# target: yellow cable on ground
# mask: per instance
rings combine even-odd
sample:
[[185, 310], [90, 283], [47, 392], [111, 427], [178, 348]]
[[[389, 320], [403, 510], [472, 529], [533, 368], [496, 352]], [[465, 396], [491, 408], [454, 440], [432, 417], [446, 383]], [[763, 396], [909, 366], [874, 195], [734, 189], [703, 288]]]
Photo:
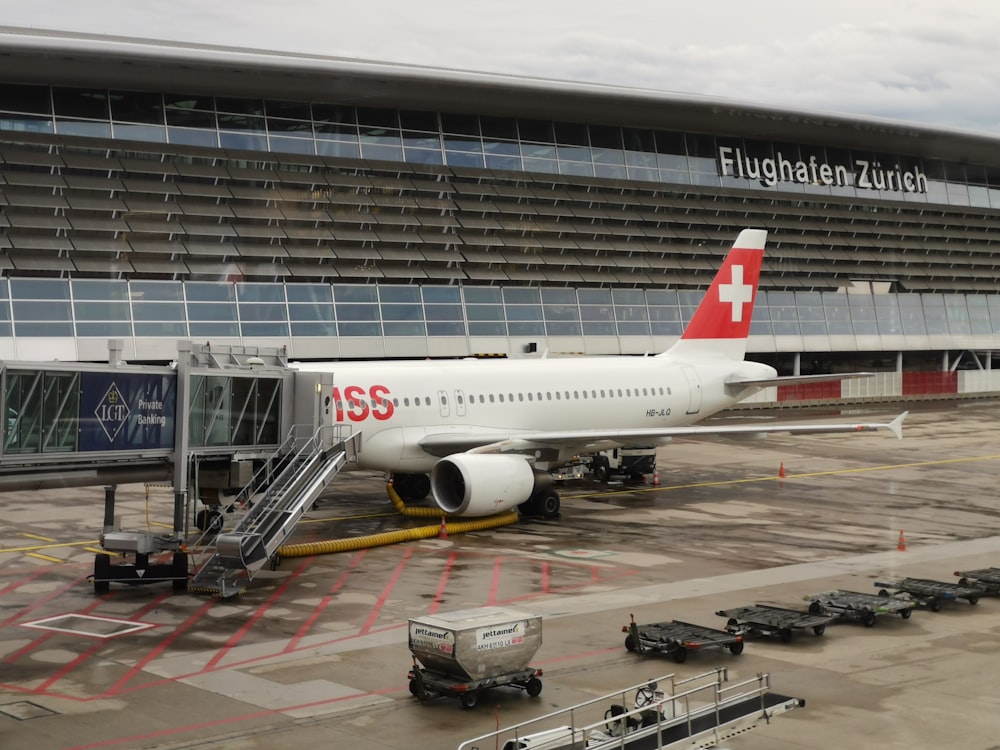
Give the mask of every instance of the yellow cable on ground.
[[278, 548], [278, 554], [282, 557], [294, 557], [343, 552], [435, 537], [441, 534], [442, 526], [447, 534], [485, 530], [515, 523], [519, 520], [519, 513], [515, 510], [500, 515], [461, 521], [446, 521], [440, 510], [428, 508], [406, 508], [391, 484], [386, 487], [390, 498], [399, 511], [405, 515], [413, 517], [433, 517], [442, 519], [441, 525], [426, 526], [347, 539], [287, 545]]

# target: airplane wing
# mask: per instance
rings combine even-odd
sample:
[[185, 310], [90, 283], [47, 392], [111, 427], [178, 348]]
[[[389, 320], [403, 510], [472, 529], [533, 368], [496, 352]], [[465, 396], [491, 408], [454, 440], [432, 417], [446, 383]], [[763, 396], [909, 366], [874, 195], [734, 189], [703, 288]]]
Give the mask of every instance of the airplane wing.
[[732, 378], [726, 380], [726, 386], [737, 390], [748, 387], [765, 387], [830, 382], [871, 377], [876, 373], [866, 372], [852, 372], [854, 373], [780, 376], [766, 379], [746, 379]]
[[770, 433], [808, 434], [888, 430], [898, 439], [902, 439], [902, 423], [909, 412], [903, 412], [888, 423], [869, 423], [792, 424], [714, 425], [700, 424], [687, 426], [609, 430], [529, 431], [502, 434], [492, 431], [480, 434], [474, 433], [443, 432], [427, 435], [419, 441], [421, 448], [432, 455], [445, 456], [461, 452], [489, 453], [522, 452], [535, 447], [568, 447], [582, 452], [600, 450], [610, 447], [656, 441], [663, 438], [719, 436], [758, 436]]

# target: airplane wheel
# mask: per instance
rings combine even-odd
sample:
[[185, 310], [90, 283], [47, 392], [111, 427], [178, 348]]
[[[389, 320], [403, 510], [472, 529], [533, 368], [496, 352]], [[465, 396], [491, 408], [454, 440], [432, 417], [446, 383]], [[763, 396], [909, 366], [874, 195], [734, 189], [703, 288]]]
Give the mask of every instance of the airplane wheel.
[[558, 493], [551, 491], [547, 491], [539, 497], [538, 507], [540, 514], [543, 518], [555, 518], [559, 516], [560, 508], [560, 499]]
[[195, 525], [199, 530], [204, 531], [211, 530], [217, 532], [221, 530], [223, 525], [223, 518], [222, 513], [217, 510], [211, 509], [204, 509], [197, 512], [195, 516]]

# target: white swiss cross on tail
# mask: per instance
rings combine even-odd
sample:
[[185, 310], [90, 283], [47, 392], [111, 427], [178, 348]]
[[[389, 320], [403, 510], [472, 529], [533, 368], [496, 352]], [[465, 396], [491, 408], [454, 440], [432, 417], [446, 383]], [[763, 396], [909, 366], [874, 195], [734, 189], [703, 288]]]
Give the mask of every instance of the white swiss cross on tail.
[[731, 284], [719, 284], [719, 301], [731, 304], [731, 321], [735, 323], [742, 322], [744, 305], [753, 301], [754, 297], [754, 288], [744, 283], [744, 272], [743, 265], [731, 265], [732, 279]]
[[745, 354], [767, 233], [763, 230], [748, 229], [742, 231], [725, 259], [677, 345], [670, 350], [670, 355], [677, 356], [693, 353], [742, 359]]

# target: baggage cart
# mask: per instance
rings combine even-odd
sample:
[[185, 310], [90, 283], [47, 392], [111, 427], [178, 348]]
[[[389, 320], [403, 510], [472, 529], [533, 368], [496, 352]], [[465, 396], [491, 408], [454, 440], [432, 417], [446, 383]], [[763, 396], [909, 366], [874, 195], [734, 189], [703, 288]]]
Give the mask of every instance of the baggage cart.
[[941, 601], [964, 599], [971, 605], [977, 604], [984, 591], [977, 587], [962, 586], [958, 584], [927, 579], [911, 578], [903, 578], [893, 581], [875, 582], [875, 586], [885, 587], [880, 592], [884, 591], [887, 597], [892, 590], [910, 595], [915, 601], [935, 612], [940, 610]]
[[668, 622], [654, 623], [639, 625], [635, 622], [634, 615], [631, 615], [629, 624], [622, 627], [622, 632], [627, 633], [624, 646], [627, 650], [641, 655], [649, 651], [667, 654], [678, 663], [685, 662], [690, 651], [712, 648], [728, 649], [732, 655], [740, 655], [744, 646], [742, 636], [725, 631], [675, 620]]
[[786, 643], [792, 641], [793, 632], [811, 629], [815, 636], [822, 636], [827, 626], [835, 617], [821, 613], [813, 613], [768, 605], [759, 604], [717, 611], [717, 615], [728, 618], [726, 631], [743, 636], [748, 634], [755, 635], [776, 636]]
[[408, 674], [410, 692], [422, 701], [439, 696], [456, 697], [466, 709], [474, 708], [482, 691], [496, 687], [509, 686], [522, 689], [534, 698], [542, 691], [542, 671], [528, 665], [542, 643], [542, 618], [511, 607], [484, 607], [409, 619], [409, 645], [414, 665]]
[[1000, 568], [991, 567], [987, 568], [967, 571], [956, 571], [954, 575], [960, 577], [958, 583], [961, 586], [969, 586], [983, 590], [984, 594], [994, 596], [1000, 595]]
[[840, 619], [860, 621], [865, 627], [874, 626], [877, 615], [897, 614], [904, 619], [909, 619], [916, 603], [909, 595], [897, 596], [889, 596], [887, 591], [878, 595], [844, 590], [837, 590], [809, 595], [805, 598], [810, 601], [809, 612], [830, 614]]

